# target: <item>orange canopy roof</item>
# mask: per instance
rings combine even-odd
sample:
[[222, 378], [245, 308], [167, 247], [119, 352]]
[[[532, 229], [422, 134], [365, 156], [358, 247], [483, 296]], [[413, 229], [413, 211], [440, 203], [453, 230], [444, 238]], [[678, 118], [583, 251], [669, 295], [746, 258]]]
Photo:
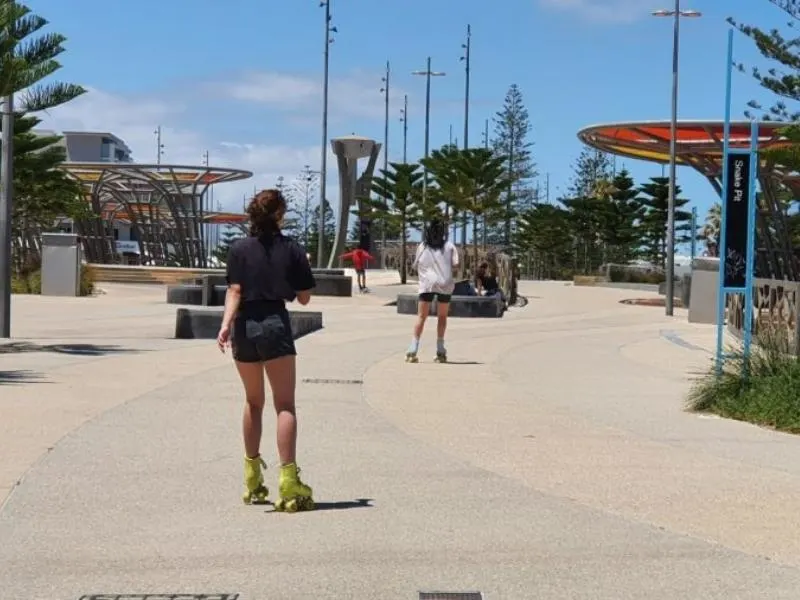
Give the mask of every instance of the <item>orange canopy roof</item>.
[[[668, 163], [670, 154], [671, 124], [667, 122], [638, 122], [597, 125], [585, 128], [578, 133], [579, 139], [587, 145], [612, 154], [659, 163]], [[719, 174], [723, 149], [724, 123], [720, 121], [683, 121], [678, 123], [676, 134], [676, 153], [677, 163], [692, 166], [707, 175], [713, 176]], [[760, 150], [783, 146], [788, 143], [778, 131], [788, 124], [762, 121], [759, 125], [758, 146]], [[731, 149], [746, 149], [750, 147], [751, 122], [731, 122], [729, 142]]]

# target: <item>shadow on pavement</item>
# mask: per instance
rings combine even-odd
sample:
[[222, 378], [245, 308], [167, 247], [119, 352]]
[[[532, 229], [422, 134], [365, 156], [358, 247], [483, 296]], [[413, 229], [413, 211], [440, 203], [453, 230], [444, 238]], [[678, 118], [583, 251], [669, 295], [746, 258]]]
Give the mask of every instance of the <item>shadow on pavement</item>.
[[101, 345], [82, 343], [46, 344], [40, 344], [29, 342], [11, 342], [4, 344], [0, 344], [0, 354], [9, 353], [44, 352], [85, 356], [101, 356], [110, 354], [129, 353], [134, 353], [139, 352], [141, 350], [125, 348], [114, 345]]
[[356, 499], [351, 501], [325, 502], [315, 502], [315, 510], [339, 510], [359, 508], [372, 507], [373, 500], [369, 499]]
[[[315, 507], [313, 512], [319, 511], [352, 509], [368, 507], [372, 507], [373, 499], [357, 499], [348, 501], [326, 502], [314, 502]], [[278, 512], [273, 509], [273, 510], [266, 512]]]
[[449, 360], [444, 363], [441, 364], [450, 365], [483, 365], [484, 363], [477, 361], [451, 361]]
[[11, 371], [0, 371], [0, 385], [9, 384], [40, 383], [44, 383], [45, 381], [42, 377], [42, 375], [34, 371], [26, 370], [13, 370]]

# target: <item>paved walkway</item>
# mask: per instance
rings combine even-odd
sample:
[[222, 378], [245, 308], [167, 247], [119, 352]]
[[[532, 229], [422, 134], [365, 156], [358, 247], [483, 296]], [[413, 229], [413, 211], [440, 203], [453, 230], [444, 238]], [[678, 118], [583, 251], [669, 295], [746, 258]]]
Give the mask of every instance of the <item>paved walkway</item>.
[[[166, 306], [159, 287], [109, 286], [106, 296], [88, 299], [14, 298], [16, 347], [0, 346], [0, 497], [0, 588], [2, 597], [71, 600], [90, 593], [239, 592], [242, 600], [312, 598], [415, 598], [417, 590], [482, 590], [488, 599], [795, 598], [800, 587], [800, 439], [733, 422], [688, 414], [681, 410], [689, 373], [708, 364], [714, 329], [687, 324], [683, 315], [668, 320], [661, 309], [621, 305], [618, 300], [648, 293], [539, 283], [521, 284], [531, 303], [499, 320], [452, 320], [448, 336], [451, 364], [433, 365], [433, 331], [427, 333], [417, 366], [401, 361], [412, 321], [382, 304], [401, 286], [388, 286], [351, 299], [316, 299], [308, 309], [323, 310], [326, 329], [299, 341], [300, 464], [322, 510], [291, 516], [241, 504], [240, 387], [232, 367], [211, 342], [171, 340], [175, 308]], [[274, 445], [269, 433], [263, 451], [274, 466]]]

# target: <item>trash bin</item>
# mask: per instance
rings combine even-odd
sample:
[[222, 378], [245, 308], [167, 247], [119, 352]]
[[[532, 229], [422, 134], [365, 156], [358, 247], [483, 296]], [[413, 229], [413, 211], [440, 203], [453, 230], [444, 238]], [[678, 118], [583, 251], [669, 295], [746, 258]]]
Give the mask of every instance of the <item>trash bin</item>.
[[692, 260], [691, 292], [689, 303], [689, 310], [688, 321], [692, 323], [717, 324], [717, 305], [719, 281], [719, 259], [712, 257], [699, 257]]
[[80, 296], [80, 276], [82, 252], [78, 235], [66, 233], [43, 233], [42, 241], [41, 294], [49, 296]]

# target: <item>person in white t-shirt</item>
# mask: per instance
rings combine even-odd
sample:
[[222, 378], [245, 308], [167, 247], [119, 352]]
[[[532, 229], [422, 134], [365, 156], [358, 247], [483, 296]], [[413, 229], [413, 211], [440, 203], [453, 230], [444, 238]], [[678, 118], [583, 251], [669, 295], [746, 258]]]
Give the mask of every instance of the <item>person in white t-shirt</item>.
[[425, 230], [423, 240], [418, 246], [414, 262], [418, 275], [419, 284], [418, 315], [413, 332], [413, 338], [406, 354], [406, 362], [418, 362], [417, 354], [425, 323], [430, 311], [431, 301], [437, 299], [437, 339], [436, 362], [446, 362], [447, 358], [444, 341], [450, 300], [455, 285], [453, 271], [459, 264], [458, 252], [454, 244], [447, 239], [447, 226], [445, 221], [440, 218], [434, 218]]

